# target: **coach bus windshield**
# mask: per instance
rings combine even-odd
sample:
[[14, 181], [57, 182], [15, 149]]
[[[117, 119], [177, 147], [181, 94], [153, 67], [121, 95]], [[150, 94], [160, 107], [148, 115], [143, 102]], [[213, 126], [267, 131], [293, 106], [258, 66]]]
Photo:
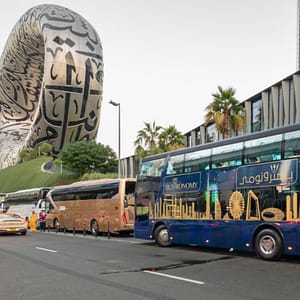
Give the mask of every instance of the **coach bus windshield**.
[[165, 158], [161, 158], [163, 159], [158, 159], [150, 161], [146, 161], [142, 164], [140, 168], [139, 175], [140, 178], [147, 177], [160, 177], [164, 166]]

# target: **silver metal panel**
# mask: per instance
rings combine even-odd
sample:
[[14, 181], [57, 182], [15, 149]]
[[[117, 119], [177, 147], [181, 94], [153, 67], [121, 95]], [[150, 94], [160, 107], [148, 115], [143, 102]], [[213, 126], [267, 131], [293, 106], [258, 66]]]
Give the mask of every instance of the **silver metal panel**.
[[70, 143], [74, 141], [85, 140], [95, 140], [99, 125], [103, 83], [103, 70], [102, 47], [98, 35], [92, 26], [82, 17], [69, 9], [54, 5], [39, 5], [27, 11], [20, 19], [11, 32], [0, 60], [0, 169], [18, 163], [18, 152], [24, 147], [33, 147], [45, 141], [51, 143], [56, 154]]

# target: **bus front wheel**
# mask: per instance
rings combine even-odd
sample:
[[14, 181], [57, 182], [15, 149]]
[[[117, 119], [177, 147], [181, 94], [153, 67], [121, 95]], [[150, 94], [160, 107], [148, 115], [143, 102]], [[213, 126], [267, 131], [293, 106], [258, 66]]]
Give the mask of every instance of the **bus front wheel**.
[[97, 221], [96, 220], [92, 220], [91, 225], [91, 232], [94, 236], [98, 236], [99, 232], [99, 226]]
[[283, 245], [282, 240], [277, 232], [271, 229], [264, 229], [258, 233], [255, 239], [255, 248], [257, 255], [264, 259], [269, 260], [279, 260], [282, 255], [283, 249]]
[[154, 232], [154, 238], [157, 244], [162, 247], [166, 247], [171, 245], [171, 243], [168, 230], [166, 226], [165, 225], [161, 225], [157, 227]]

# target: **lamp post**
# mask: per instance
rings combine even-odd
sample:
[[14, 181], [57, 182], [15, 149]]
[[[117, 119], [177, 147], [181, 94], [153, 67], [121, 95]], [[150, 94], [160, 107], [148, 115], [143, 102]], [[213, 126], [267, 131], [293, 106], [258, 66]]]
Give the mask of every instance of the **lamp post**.
[[114, 106], [117, 107], [118, 107], [118, 177], [121, 178], [121, 156], [121, 126], [120, 109], [120, 103], [115, 102], [112, 100], [110, 100], [109, 103]]

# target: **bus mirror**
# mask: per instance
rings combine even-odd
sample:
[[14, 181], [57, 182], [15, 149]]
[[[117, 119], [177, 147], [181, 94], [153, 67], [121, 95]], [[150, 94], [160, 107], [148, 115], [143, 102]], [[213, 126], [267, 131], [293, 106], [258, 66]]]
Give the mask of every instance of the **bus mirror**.
[[124, 201], [124, 208], [127, 208], [128, 206], [128, 200], [127, 196], [125, 196]]
[[65, 211], [65, 206], [59, 206], [59, 211]]

